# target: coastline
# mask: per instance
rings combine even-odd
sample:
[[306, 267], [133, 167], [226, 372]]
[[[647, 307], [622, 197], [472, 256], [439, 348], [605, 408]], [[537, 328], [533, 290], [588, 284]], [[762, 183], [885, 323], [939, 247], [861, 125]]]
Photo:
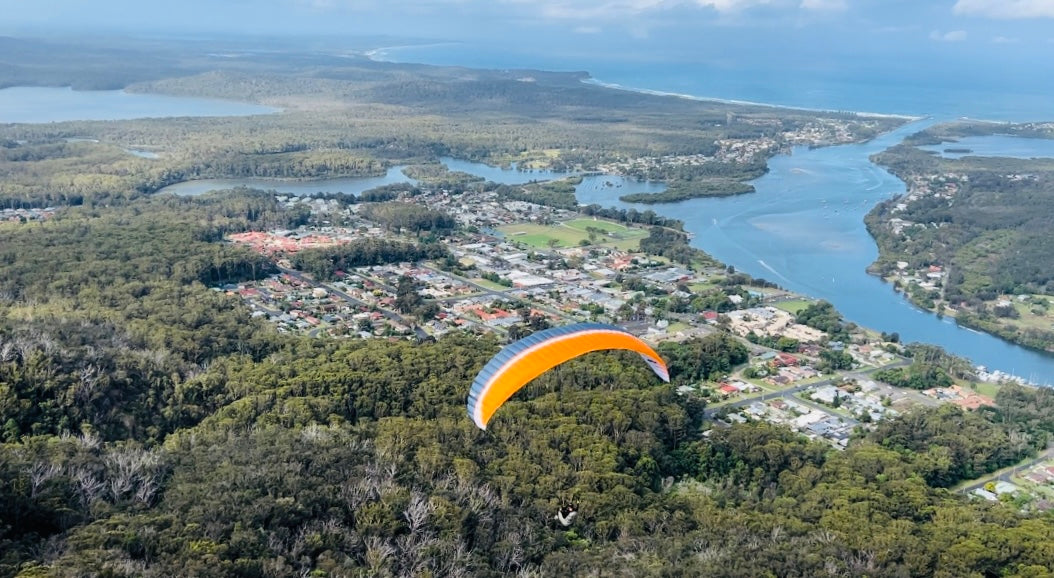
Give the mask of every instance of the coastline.
[[[901, 114], [805, 107], [778, 104], [738, 99], [704, 96], [628, 86], [617, 83], [603, 81], [594, 77], [586, 70], [589, 77], [581, 80], [582, 83], [599, 87], [657, 96], [672, 97], [702, 102], [709, 102], [732, 105], [760, 107], [791, 111], [799, 111], [815, 113], [849, 113], [864, 117], [874, 118], [897, 119], [907, 122], [913, 122], [929, 118], [926, 114], [919, 116]], [[461, 45], [465, 43], [452, 41], [421, 44], [400, 45], [381, 47], [362, 52], [363, 56], [373, 61], [390, 63], [421, 64], [425, 63], [389, 59], [384, 57], [386, 51], [407, 48], [425, 48]], [[515, 67], [513, 68], [490, 68], [490, 70], [539, 70], [531, 67]], [[482, 68], [475, 66], [457, 65], [466, 68]], [[453, 65], [436, 65], [426, 64], [430, 66], [455, 66]]]
[[914, 122], [928, 118], [928, 116], [916, 116], [897, 114], [801, 107], [744, 100], [699, 96], [690, 94], [656, 90], [652, 89], [630, 87], [616, 83], [602, 81], [592, 77], [582, 80], [583, 83], [606, 88], [659, 96], [673, 97], [696, 101], [745, 106], [750, 106], [792, 111], [799, 111], [817, 113], [849, 113], [864, 117], [894, 119], [904, 120], [906, 122]]
[[[740, 100], [700, 97], [694, 95], [628, 87], [612, 83], [605, 83], [590, 77], [579, 81], [584, 83], [599, 87], [658, 96], [669, 96], [693, 101], [712, 102], [738, 106], [748, 106], [761, 107], [776, 110], [829, 113], [852, 114], [868, 117], [902, 120], [906, 124], [928, 118], [927, 116], [916, 116], [876, 113], [863, 113], [844, 110], [824, 109], [813, 109]], [[384, 51], [399, 47], [389, 47], [371, 50], [366, 53], [368, 59], [385, 62], [399, 62], [384, 60]], [[990, 336], [1010, 343], [1014, 343], [992, 333], [984, 332]], [[458, 43], [437, 43], [422, 46], [446, 46]], [[423, 45], [406, 45], [406, 47], [418, 48]], [[795, 292], [805, 297], [810, 294]], [[870, 238], [875, 241], [874, 236], [869, 234]], [[969, 354], [959, 354], [968, 358]], [[975, 361], [971, 358], [971, 363], [980, 363]]]
[[[736, 99], [725, 99], [713, 97], [705, 97], [689, 94], [643, 88], [630, 87], [616, 83], [602, 81], [590, 75], [580, 81], [593, 86], [657, 96], [670, 97], [700, 102], [709, 102], [739, 106], [750, 106], [785, 111], [796, 111], [816, 113], [851, 113], [863, 118], [874, 118], [899, 120], [905, 125], [933, 118], [929, 115], [914, 116], [910, 115], [798, 107]], [[957, 326], [973, 331], [981, 330], [984, 334], [1009, 344], [1049, 355], [1049, 352], [1026, 345], [999, 333], [985, 330], [981, 327], [970, 327], [968, 323], [957, 324]], [[635, 202], [650, 207], [662, 204], [672, 204], [688, 199], [679, 199], [675, 201], [666, 201], [652, 200]], [[913, 306], [917, 307], [919, 311], [933, 313], [937, 312], [922, 307], [912, 301]], [[878, 246], [878, 239], [867, 229], [868, 236]], [[898, 293], [891, 284], [884, 282], [890, 292], [894, 294]], [[1013, 376], [1017, 380], [1036, 385], [1031, 381], [1019, 376]], [[981, 362], [965, 356], [973, 366]], [[1014, 124], [1009, 122], [987, 121], [993, 124]], [[815, 298], [805, 293], [797, 293], [805, 297]], [[872, 275], [865, 268], [864, 275]]]
[[445, 42], [437, 42], [418, 44], [410, 44], [386, 46], [376, 48], [357, 53], [365, 57], [369, 60], [377, 62], [394, 63], [399, 63], [400, 61], [387, 59], [383, 57], [387, 51], [408, 48], [426, 48], [448, 46], [462, 44], [459, 42], [447, 41]]

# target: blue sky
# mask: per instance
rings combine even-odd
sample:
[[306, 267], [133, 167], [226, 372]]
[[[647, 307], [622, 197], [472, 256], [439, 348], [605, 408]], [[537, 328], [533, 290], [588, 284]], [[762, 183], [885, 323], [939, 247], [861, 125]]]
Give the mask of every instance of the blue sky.
[[852, 57], [880, 59], [895, 67], [913, 59], [967, 69], [974, 66], [1050, 69], [1047, 63], [1054, 51], [1054, 0], [429, 0], [184, 0], [166, 3], [125, 0], [0, 0], [0, 34], [17, 35], [102, 31], [133, 31], [140, 34], [225, 32], [265, 34], [320, 34], [343, 37], [379, 34], [448, 40], [476, 40], [503, 42], [523, 50], [553, 50], [573, 59], [575, 52], [617, 51], [623, 58], [638, 53], [659, 53], [673, 60], [705, 58], [739, 63], [755, 57], [810, 61], [822, 66], [824, 59]]
[[636, 39], [693, 29], [743, 32], [850, 29], [854, 32], [881, 33], [910, 40], [975, 44], [1050, 44], [1054, 39], [1054, 0], [533, 0], [186, 0], [162, 3], [125, 0], [0, 0], [0, 32], [9, 34], [42, 29], [73, 30], [90, 28], [201, 31], [235, 30], [275, 33], [319, 32], [353, 34], [408, 34], [441, 37], [487, 36], [522, 31], [560, 32], [582, 37], [599, 34], [617, 34]]

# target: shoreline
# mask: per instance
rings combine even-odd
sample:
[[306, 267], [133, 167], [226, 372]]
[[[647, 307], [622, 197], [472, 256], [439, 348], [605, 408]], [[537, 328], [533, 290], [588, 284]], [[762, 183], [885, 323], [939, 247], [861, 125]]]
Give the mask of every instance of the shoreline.
[[[603, 81], [595, 77], [587, 70], [589, 77], [581, 80], [582, 83], [600, 87], [656, 96], [673, 97], [702, 102], [711, 102], [730, 105], [762, 107], [784, 110], [818, 113], [850, 113], [862, 117], [896, 119], [912, 122], [930, 118], [930, 115], [913, 115], [890, 113], [805, 107], [710, 96], [702, 96], [691, 94], [628, 86], [612, 82]], [[412, 44], [380, 47], [361, 52], [367, 59], [378, 62], [405, 64], [415, 64], [431, 66], [454, 66], [471, 69], [508, 70], [541, 70], [537, 68], [524, 67], [502, 68], [483, 68], [476, 66], [454, 65], [441, 65], [389, 59], [383, 57], [385, 51], [406, 48], [428, 48], [463, 44], [465, 43], [451, 41], [422, 44]], [[551, 70], [545, 70], [549, 72], [560, 72]]]
[[907, 122], [914, 122], [928, 118], [928, 115], [916, 116], [900, 114], [816, 108], [801, 107], [744, 100], [702, 96], [643, 88], [630, 87], [616, 83], [602, 81], [591, 76], [580, 82], [600, 87], [658, 96], [674, 97], [689, 100], [743, 106], [751, 106], [793, 111], [799, 111], [817, 113], [848, 113], [863, 117], [894, 119], [903, 120]]

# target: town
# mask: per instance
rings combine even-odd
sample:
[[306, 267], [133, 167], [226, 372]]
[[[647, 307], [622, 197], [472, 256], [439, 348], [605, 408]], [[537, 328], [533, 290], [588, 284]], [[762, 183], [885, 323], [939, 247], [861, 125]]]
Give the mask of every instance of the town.
[[752, 353], [748, 364], [723, 380], [682, 385], [679, 394], [703, 396], [718, 426], [751, 419], [786, 424], [804, 435], [844, 448], [850, 438], [916, 405], [954, 403], [968, 409], [993, 404], [994, 388], [980, 392], [958, 386], [922, 392], [892, 387], [870, 377], [879, 370], [909, 365], [896, 339], [858, 328], [849, 339], [831, 339], [827, 332], [797, 322], [796, 314], [813, 302], [765, 283], [760, 284], [721, 265], [708, 262], [679, 263], [640, 251], [640, 241], [649, 235], [647, 228], [523, 201], [502, 201], [494, 191], [452, 193], [437, 190], [420, 192], [412, 201], [451, 214], [459, 225], [442, 240], [452, 258], [356, 267], [336, 271], [332, 280], [317, 279], [292, 267], [295, 255], [308, 249], [337, 246], [369, 239], [411, 243], [416, 236], [392, 230], [365, 218], [359, 204], [343, 206], [336, 200], [277, 195], [277, 200], [289, 209], [307, 205], [313, 217], [309, 224], [297, 229], [233, 234], [227, 240], [274, 258], [281, 272], [260, 281], [215, 288], [244, 300], [255, 315], [276, 324], [279, 331], [337, 338], [429, 339], [454, 330], [492, 332], [509, 341], [535, 329], [588, 320], [618, 323], [650, 342], [681, 341], [721, 331], [740, 337]]
[[[970, 410], [992, 405], [1000, 383], [1022, 379], [977, 367], [974, 380], [920, 391], [892, 386], [874, 376], [885, 370], [907, 367], [911, 362], [897, 338], [859, 328], [839, 337], [798, 320], [798, 314], [817, 303], [763, 281], [752, 279], [699, 254], [694, 259], [672, 258], [641, 249], [654, 230], [669, 226], [589, 214], [547, 201], [531, 202], [533, 189], [524, 186], [513, 199], [483, 185], [456, 190], [422, 184], [413, 190], [387, 190], [380, 196], [392, 203], [416, 204], [449, 216], [456, 223], [438, 239], [449, 253], [448, 257], [343, 268], [333, 272], [332, 278], [320, 278], [295, 267], [296, 256], [304, 251], [375, 240], [393, 243], [420, 242], [423, 233], [378, 221], [364, 203], [274, 193], [277, 201], [288, 209], [310, 212], [309, 223], [295, 229], [230, 234], [227, 240], [273, 258], [280, 273], [255, 282], [214, 288], [245, 301], [257, 316], [276, 324], [278, 331], [333, 338], [433, 339], [452, 331], [492, 333], [509, 342], [538, 329], [581, 321], [615, 322], [652, 343], [688, 340], [720, 331], [738, 337], [750, 348], [749, 363], [721, 379], [679, 385], [678, 394], [704, 398], [714, 428], [750, 421], [767, 421], [840, 449], [885, 421], [919, 406], [951, 404]], [[1047, 453], [1020, 472], [961, 488], [978, 499], [1012, 501], [1025, 510], [1051, 508], [1054, 456]], [[603, 167], [608, 173], [644, 177], [672, 163], [749, 162], [755, 155], [772, 153], [777, 142], [721, 143], [717, 156], [642, 159]], [[899, 261], [893, 277], [911, 287], [936, 293], [947, 272], [939, 263], [917, 268]], [[932, 194], [951, 199], [963, 176], [945, 175], [913, 183], [905, 204]], [[915, 224], [893, 217], [889, 224], [896, 234], [908, 234]], [[817, 133], [835, 140], [845, 136]]]

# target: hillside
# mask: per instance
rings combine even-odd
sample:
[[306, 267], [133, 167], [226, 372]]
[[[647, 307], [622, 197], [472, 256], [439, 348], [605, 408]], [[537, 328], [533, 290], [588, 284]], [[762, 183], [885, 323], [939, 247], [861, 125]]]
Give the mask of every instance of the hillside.
[[[764, 137], [774, 144], [849, 127], [872, 130], [886, 122], [692, 102], [588, 88], [561, 76], [549, 84], [454, 71], [448, 79], [417, 77], [414, 67], [344, 66], [348, 77], [383, 69], [378, 81], [334, 81], [334, 67], [319, 75], [311, 62], [271, 58], [240, 65], [265, 71], [188, 69], [187, 80], [153, 79], [130, 69], [113, 82], [154, 81], [168, 90], [217, 95], [243, 81], [258, 81], [260, 102], [310, 103], [278, 115], [247, 119], [193, 119], [0, 126], [0, 202], [27, 211], [0, 223], [0, 576], [671, 576], [1045, 576], [1054, 571], [1054, 520], [1044, 501], [1010, 495], [993, 502], [973, 500], [949, 488], [1037, 454], [1054, 435], [1054, 390], [1004, 386], [992, 406], [969, 412], [950, 404], [922, 407], [853, 431], [843, 451], [777, 424], [720, 422], [697, 388], [743, 368], [760, 346], [732, 334], [726, 312], [761, 301], [745, 288], [772, 289], [769, 284], [718, 266], [690, 248], [678, 224], [646, 212], [589, 210], [573, 257], [543, 257], [571, 277], [594, 254], [631, 239], [625, 274], [607, 281], [642, 297], [614, 309], [627, 319], [710, 312], [716, 323], [695, 336], [656, 344], [670, 366], [671, 384], [660, 383], [635, 353], [599, 352], [571, 360], [527, 385], [480, 431], [465, 412], [471, 379], [513, 334], [468, 327], [436, 337], [410, 330], [404, 337], [372, 326], [383, 310], [360, 303], [364, 324], [351, 337], [283, 331], [238, 296], [251, 282], [296, 274], [296, 264], [327, 280], [357, 266], [376, 267], [426, 257], [459, 277], [468, 268], [444, 242], [450, 229], [481, 235], [450, 216], [481, 217], [483, 203], [459, 207], [468, 191], [498, 208], [516, 204], [537, 219], [569, 208], [566, 183], [490, 188], [434, 168], [438, 153], [498, 161], [542, 159], [584, 167], [669, 153], [714, 154], [725, 140]], [[195, 176], [309, 176], [370, 173], [411, 159], [435, 186], [399, 187], [312, 199], [326, 210], [314, 211], [273, 192], [239, 189], [189, 197], [151, 194], [164, 184]], [[230, 240], [311, 226], [316, 234], [343, 214], [354, 214], [357, 243], [268, 254]], [[905, 348], [916, 359], [900, 376], [913, 387], [955, 374], [955, 361], [926, 348]], [[801, 304], [798, 321], [850, 343], [856, 334], [828, 304]], [[393, 280], [397, 313], [421, 322], [437, 312], [406, 277]], [[680, 268], [705, 269], [709, 280], [694, 287], [642, 278]], [[158, 163], [120, 153], [131, 144], [162, 152]], [[574, 524], [564, 527], [553, 516], [569, 502], [579, 508]], [[298, 297], [290, 294], [272, 313], [290, 318]], [[546, 321], [525, 305], [523, 333]], [[609, 315], [589, 301], [573, 315]], [[842, 351], [828, 365], [855, 363]], [[523, 261], [541, 260], [538, 250], [523, 250]], [[757, 161], [730, 157], [731, 170]], [[781, 348], [799, 343], [764, 335]], [[73, 136], [98, 138], [99, 143], [65, 141]], [[454, 111], [431, 103], [463, 101]], [[666, 171], [691, 173], [688, 161]]]

